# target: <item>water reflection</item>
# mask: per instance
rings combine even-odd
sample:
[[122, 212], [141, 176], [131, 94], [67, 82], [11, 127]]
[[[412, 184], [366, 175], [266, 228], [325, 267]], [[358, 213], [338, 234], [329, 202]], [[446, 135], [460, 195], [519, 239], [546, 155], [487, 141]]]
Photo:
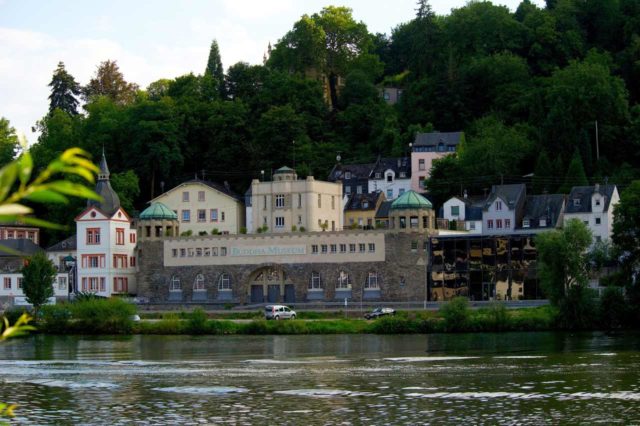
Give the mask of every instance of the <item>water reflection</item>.
[[0, 367], [3, 372], [0, 400], [28, 402], [19, 411], [21, 424], [83, 423], [88, 424], [130, 424], [205, 423], [262, 424], [271, 422], [275, 414], [282, 424], [370, 424], [477, 423], [512, 424], [621, 422], [637, 423], [640, 419], [635, 408], [640, 398], [640, 334], [609, 336], [603, 334], [509, 333], [412, 336], [266, 336], [188, 337], [136, 336], [124, 338], [93, 337], [89, 338], [37, 336], [0, 346]]

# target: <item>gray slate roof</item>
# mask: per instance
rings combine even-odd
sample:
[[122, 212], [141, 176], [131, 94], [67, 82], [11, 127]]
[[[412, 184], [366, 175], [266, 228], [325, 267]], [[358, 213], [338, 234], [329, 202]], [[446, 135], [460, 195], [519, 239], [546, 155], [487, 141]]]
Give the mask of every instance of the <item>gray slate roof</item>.
[[100, 170], [99, 177], [96, 183], [95, 192], [102, 197], [102, 201], [94, 200], [88, 200], [87, 205], [89, 207], [95, 207], [97, 208], [108, 216], [112, 216], [120, 207], [120, 201], [118, 196], [111, 186], [109, 178], [110, 175], [105, 155], [103, 151], [100, 166]]
[[345, 180], [344, 176], [346, 172], [351, 172], [351, 179], [368, 179], [374, 164], [370, 163], [366, 164], [336, 164], [330, 172], [328, 180], [332, 182], [339, 180]]
[[[193, 179], [182, 183], [184, 184], [193, 183], [200, 183], [210, 187], [211, 188], [223, 193], [239, 201], [244, 201], [244, 197], [240, 195], [235, 192], [226, 184], [221, 184], [214, 182], [206, 180], [197, 179]], [[179, 185], [173, 188], [174, 189], [181, 185]]]
[[386, 158], [378, 158], [378, 159], [371, 169], [370, 173], [369, 178], [374, 179], [376, 173], [381, 173], [381, 177], [378, 179], [384, 179], [384, 175], [383, 173], [387, 170], [393, 170], [396, 175], [396, 179], [398, 179], [400, 172], [404, 172], [407, 175], [402, 179], [411, 177], [411, 162], [410, 157], [390, 157]]
[[544, 228], [555, 227], [562, 212], [565, 196], [562, 194], [543, 194], [541, 195], [535, 195], [527, 196], [524, 211], [523, 219], [528, 219], [530, 223], [529, 228], [538, 228], [539, 226], [540, 219], [544, 218], [548, 225]]
[[383, 201], [379, 207], [375, 215], [376, 218], [388, 218], [389, 216], [389, 212], [393, 201]]
[[0, 240], [0, 257], [16, 257], [15, 253], [9, 253], [1, 248], [6, 248], [15, 252], [19, 253], [17, 256], [30, 256], [37, 252], [43, 250], [39, 246], [28, 239], [9, 239], [5, 240]]
[[47, 248], [46, 251], [50, 252], [55, 251], [75, 251], [77, 248], [77, 236], [74, 234], [66, 239], [59, 242]]
[[483, 208], [486, 211], [493, 201], [498, 197], [505, 201], [509, 210], [513, 210], [516, 206], [521, 197], [525, 196], [526, 192], [526, 188], [525, 184], [510, 184], [508, 185], [493, 185], [491, 192], [488, 197]]
[[[376, 208], [376, 204], [379, 198], [384, 195], [380, 192], [363, 194], [352, 193], [350, 196], [345, 206], [344, 211], [362, 211], [373, 210]], [[368, 205], [365, 209], [364, 204], [366, 201]]]
[[[578, 186], [573, 187], [568, 197], [565, 212], [570, 214], [573, 213], [592, 213], [591, 203], [591, 199], [596, 187], [594, 186]], [[598, 191], [599, 189], [600, 194], [604, 195], [604, 211], [608, 211], [609, 205], [616, 186], [614, 185], [599, 185]], [[580, 200], [578, 204], [574, 203], [576, 199]]]
[[414, 146], [436, 146], [442, 143], [446, 146], [457, 146], [461, 142], [462, 138], [463, 132], [460, 131], [456, 132], [442, 132], [420, 133], [416, 134], [416, 137], [414, 142]]

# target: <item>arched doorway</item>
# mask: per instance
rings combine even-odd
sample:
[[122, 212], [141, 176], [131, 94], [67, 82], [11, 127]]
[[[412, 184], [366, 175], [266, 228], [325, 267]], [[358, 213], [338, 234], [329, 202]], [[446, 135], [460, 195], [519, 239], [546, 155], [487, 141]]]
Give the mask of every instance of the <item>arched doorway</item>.
[[253, 272], [250, 276], [249, 294], [251, 303], [279, 303], [277, 302], [291, 303], [295, 303], [295, 288], [288, 278], [283, 268], [277, 265], [272, 265], [263, 267]]

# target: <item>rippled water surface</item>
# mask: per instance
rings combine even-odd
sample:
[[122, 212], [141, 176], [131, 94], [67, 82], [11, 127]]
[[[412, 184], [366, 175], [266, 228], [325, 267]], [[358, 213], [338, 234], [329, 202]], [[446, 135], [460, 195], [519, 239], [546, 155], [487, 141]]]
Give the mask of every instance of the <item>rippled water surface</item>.
[[640, 423], [640, 333], [609, 336], [603, 334], [512, 333], [504, 334], [380, 336], [368, 335], [340, 336], [276, 336], [190, 337], [144, 336], [122, 337], [70, 337], [36, 336], [0, 345], [0, 401], [19, 402], [17, 422], [24, 424], [289, 424], [293, 425], [406, 424], [619, 424]]

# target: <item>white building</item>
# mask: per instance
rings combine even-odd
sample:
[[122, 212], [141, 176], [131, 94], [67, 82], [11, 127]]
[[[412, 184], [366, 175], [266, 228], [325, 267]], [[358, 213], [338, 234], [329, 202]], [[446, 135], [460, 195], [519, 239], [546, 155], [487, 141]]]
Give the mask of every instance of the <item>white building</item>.
[[135, 250], [137, 236], [131, 220], [125, 211], [121, 208], [118, 196], [111, 187], [109, 179], [109, 172], [104, 152], [100, 165], [100, 171], [96, 185], [96, 192], [104, 198], [102, 202], [90, 200], [86, 209], [76, 217], [77, 243], [77, 291], [90, 292], [103, 296], [110, 296], [114, 294], [136, 293], [136, 284], [135, 280], [136, 264]]
[[[474, 202], [466, 197], [452, 197], [443, 204], [442, 213], [441, 217], [449, 224], [449, 229], [455, 228], [455, 230], [466, 231], [472, 234], [482, 234], [482, 207], [483, 201], [478, 201]], [[452, 222], [456, 224], [451, 226]]]
[[368, 193], [382, 192], [385, 196], [387, 200], [393, 200], [411, 189], [411, 162], [409, 157], [399, 157], [397, 158], [378, 158], [369, 174], [368, 189]]
[[597, 184], [593, 186], [583, 186], [573, 187], [567, 199], [564, 217], [564, 223], [572, 219], [577, 219], [582, 221], [588, 226], [592, 233], [594, 242], [609, 240], [611, 236], [612, 231], [614, 207], [619, 201], [620, 197], [616, 185], [601, 185]]

